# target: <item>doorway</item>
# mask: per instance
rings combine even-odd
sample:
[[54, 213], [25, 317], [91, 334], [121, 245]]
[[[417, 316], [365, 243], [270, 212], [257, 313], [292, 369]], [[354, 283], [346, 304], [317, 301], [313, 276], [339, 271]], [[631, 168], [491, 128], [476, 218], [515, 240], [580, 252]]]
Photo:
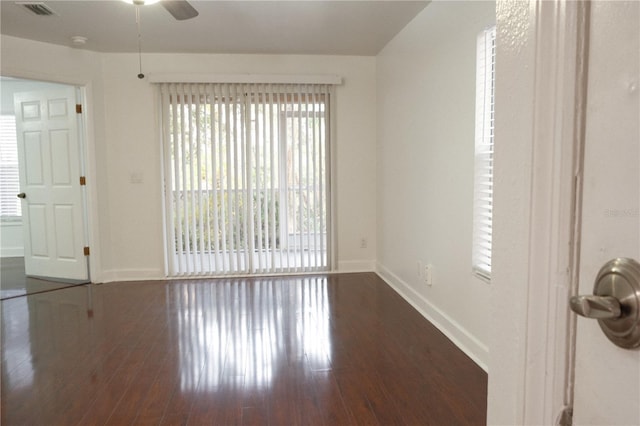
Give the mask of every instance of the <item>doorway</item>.
[[[75, 106], [82, 98], [81, 89], [69, 85], [5, 77], [1, 77], [2, 116], [2, 140], [0, 144], [0, 159], [2, 182], [0, 193], [0, 299], [47, 291], [89, 282], [88, 264], [81, 247], [87, 246], [85, 196], [85, 189], [80, 187], [77, 175], [84, 176], [84, 158], [83, 117], [75, 112]], [[64, 267], [42, 267], [42, 261], [57, 262]], [[71, 275], [65, 268], [75, 262], [75, 272]], [[69, 201], [69, 196], [58, 193], [62, 190], [73, 194], [74, 201]], [[39, 116], [38, 120], [28, 116], [29, 109]], [[67, 115], [65, 126], [60, 123], [63, 114]], [[69, 246], [76, 252], [74, 256], [68, 256]]]

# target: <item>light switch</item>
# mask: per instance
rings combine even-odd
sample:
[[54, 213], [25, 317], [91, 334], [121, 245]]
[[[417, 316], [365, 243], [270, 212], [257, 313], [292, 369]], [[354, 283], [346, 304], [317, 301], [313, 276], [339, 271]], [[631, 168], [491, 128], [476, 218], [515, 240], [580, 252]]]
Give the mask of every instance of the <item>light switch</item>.
[[135, 184], [140, 184], [144, 182], [144, 174], [141, 172], [134, 172], [130, 173], [130, 183]]

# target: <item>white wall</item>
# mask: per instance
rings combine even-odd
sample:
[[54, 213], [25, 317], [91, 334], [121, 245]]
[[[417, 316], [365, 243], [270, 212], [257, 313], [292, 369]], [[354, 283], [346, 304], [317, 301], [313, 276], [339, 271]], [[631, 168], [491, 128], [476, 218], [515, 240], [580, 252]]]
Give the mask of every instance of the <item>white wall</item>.
[[[488, 359], [487, 336], [490, 285], [474, 277], [471, 272], [472, 214], [473, 192], [476, 37], [480, 31], [495, 23], [495, 2], [446, 2], [432, 2], [387, 45], [377, 58], [378, 216], [378, 272], [393, 286], [485, 369]], [[434, 265], [434, 285], [428, 288], [418, 277], [417, 261]]]
[[23, 229], [22, 222], [18, 220], [19, 221], [4, 221], [0, 222], [0, 257], [24, 257]]
[[[337, 88], [337, 194], [338, 270], [373, 270], [376, 249], [375, 242], [375, 59], [370, 57], [237, 55], [148, 54], [143, 56], [144, 72], [148, 75], [155, 73], [268, 74], [337, 74], [344, 77], [344, 84]], [[102, 56], [104, 75], [106, 120], [106, 134], [108, 157], [114, 161], [109, 166], [109, 191], [113, 252], [115, 269], [107, 275], [112, 279], [158, 277], [163, 275], [163, 238], [159, 130], [154, 87], [146, 80], [138, 80], [138, 55], [124, 54], [106, 54]], [[130, 182], [132, 173], [144, 177], [144, 182], [135, 184]], [[360, 249], [360, 241], [363, 236], [369, 240], [368, 248]]]
[[107, 197], [108, 173], [107, 143], [104, 136], [104, 106], [100, 55], [92, 52], [21, 39], [2, 35], [0, 39], [0, 75], [21, 78], [70, 84], [83, 87], [87, 101], [85, 106], [87, 162], [87, 180], [89, 212], [89, 237], [92, 255], [90, 265], [92, 280], [100, 281], [103, 267], [113, 265], [111, 254], [109, 204]]
[[[92, 205], [92, 279], [97, 282], [116, 280], [163, 278], [164, 271], [160, 160], [157, 114], [157, 103], [152, 85], [138, 78], [138, 57], [131, 54], [101, 54], [10, 37], [2, 36], [2, 58], [0, 71], [3, 75], [87, 85], [90, 101], [88, 105], [90, 126], [89, 156], [94, 160], [88, 177], [94, 199]], [[338, 74], [344, 78], [344, 84], [337, 88], [337, 232], [338, 269], [342, 271], [373, 270], [376, 255], [375, 182], [376, 165], [375, 90], [375, 57], [321, 56], [200, 55], [192, 54], [144, 54], [144, 73], [167, 73]], [[132, 184], [130, 177], [134, 173], [143, 177], [143, 182]], [[368, 248], [360, 248], [361, 238], [368, 238]]]

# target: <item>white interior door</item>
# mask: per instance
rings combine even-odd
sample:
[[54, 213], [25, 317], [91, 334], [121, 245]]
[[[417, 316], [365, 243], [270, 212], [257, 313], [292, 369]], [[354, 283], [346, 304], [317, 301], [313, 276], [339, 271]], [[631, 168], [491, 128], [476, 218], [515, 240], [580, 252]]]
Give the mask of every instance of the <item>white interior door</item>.
[[22, 203], [24, 237], [25, 269], [27, 275], [67, 280], [88, 280], [87, 260], [84, 254], [84, 217], [80, 170], [78, 119], [75, 108], [76, 100], [75, 87], [68, 88], [31, 92], [17, 93], [14, 97], [21, 191], [24, 196]]
[[[602, 265], [612, 258], [625, 257], [640, 261], [640, 64], [640, 3], [636, 1], [593, 1], [591, 6], [585, 147], [584, 179], [580, 260], [580, 294], [592, 294], [595, 277]], [[575, 359], [574, 424], [621, 425], [640, 425], [640, 351], [619, 348], [609, 341], [600, 329], [596, 320], [578, 317]]]

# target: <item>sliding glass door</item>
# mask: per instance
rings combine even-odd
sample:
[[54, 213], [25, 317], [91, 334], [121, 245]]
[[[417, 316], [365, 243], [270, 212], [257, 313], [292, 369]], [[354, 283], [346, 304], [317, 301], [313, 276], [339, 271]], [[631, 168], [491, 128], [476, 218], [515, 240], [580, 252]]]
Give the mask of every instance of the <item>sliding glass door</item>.
[[331, 85], [225, 84], [161, 84], [167, 236], [168, 269], [171, 276], [253, 274], [323, 271], [329, 269], [330, 249], [329, 181], [330, 171], [329, 135]]

